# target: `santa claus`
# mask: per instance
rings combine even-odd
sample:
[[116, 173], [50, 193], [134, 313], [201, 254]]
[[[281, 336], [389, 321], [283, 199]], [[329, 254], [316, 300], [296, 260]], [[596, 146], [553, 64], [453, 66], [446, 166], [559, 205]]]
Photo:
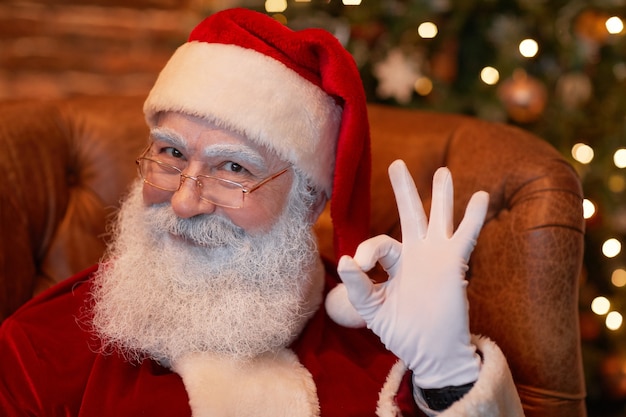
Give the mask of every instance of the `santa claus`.
[[[114, 237], [102, 263], [38, 297], [4, 322], [0, 336], [0, 405], [5, 415], [69, 416], [134, 415], [183, 416], [382, 416], [407, 415], [478, 416], [523, 415], [505, 359], [492, 341], [470, 336], [464, 273], [485, 215], [488, 195], [476, 192], [457, 231], [452, 230], [452, 184], [449, 171], [442, 167], [434, 176], [432, 217], [427, 219], [409, 173], [400, 160], [390, 166], [403, 232], [402, 244], [384, 235], [367, 240], [370, 156], [365, 97], [353, 59], [330, 34], [320, 30], [293, 32], [269, 17], [239, 8], [218, 13], [201, 22], [164, 68], [143, 107], [151, 133], [144, 152], [137, 159], [139, 176], [122, 205], [113, 231]], [[330, 200], [339, 267], [321, 261], [311, 227]], [[379, 262], [390, 276], [387, 282], [375, 285], [365, 273]], [[33, 317], [47, 316], [46, 327]]]

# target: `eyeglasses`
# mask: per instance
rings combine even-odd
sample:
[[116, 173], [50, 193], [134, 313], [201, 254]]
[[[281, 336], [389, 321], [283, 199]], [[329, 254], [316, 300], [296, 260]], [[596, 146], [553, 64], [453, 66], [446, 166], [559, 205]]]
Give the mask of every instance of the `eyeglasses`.
[[222, 207], [238, 209], [244, 207], [244, 196], [253, 192], [265, 184], [278, 177], [289, 170], [289, 166], [263, 179], [252, 187], [246, 187], [239, 183], [231, 180], [214, 176], [204, 175], [191, 176], [183, 173], [181, 169], [177, 167], [149, 157], [141, 156], [136, 161], [138, 168], [139, 175], [145, 183], [162, 190], [172, 192], [178, 191], [186, 179], [194, 180], [200, 199]]

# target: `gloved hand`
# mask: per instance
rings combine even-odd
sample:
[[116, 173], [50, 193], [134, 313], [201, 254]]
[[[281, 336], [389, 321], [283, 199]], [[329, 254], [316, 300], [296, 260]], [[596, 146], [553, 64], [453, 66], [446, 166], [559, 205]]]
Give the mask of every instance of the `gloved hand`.
[[[485, 218], [489, 198], [486, 192], [476, 192], [469, 201], [464, 217], [457, 230], [453, 234], [453, 188], [451, 174], [447, 168], [440, 168], [434, 175], [430, 223], [427, 218], [414, 183], [403, 161], [396, 161], [389, 166], [389, 173], [398, 206], [402, 232], [402, 244], [385, 235], [372, 238], [360, 244], [354, 257], [344, 256], [339, 261], [338, 272], [346, 288], [350, 302], [369, 328], [377, 334], [388, 349], [401, 359], [413, 372], [414, 385], [421, 388], [438, 388], [463, 385], [477, 380], [480, 367], [480, 358], [470, 340], [468, 309], [465, 274], [469, 257]], [[374, 284], [366, 274], [376, 263], [380, 263], [390, 278], [382, 284]]]

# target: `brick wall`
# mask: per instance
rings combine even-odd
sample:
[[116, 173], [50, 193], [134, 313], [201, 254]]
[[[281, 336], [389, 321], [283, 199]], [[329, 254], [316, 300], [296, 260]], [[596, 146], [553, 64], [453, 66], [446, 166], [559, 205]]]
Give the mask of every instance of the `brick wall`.
[[46, 0], [32, 1], [4, 0], [0, 5], [0, 100], [31, 97], [51, 98], [75, 95], [104, 94], [146, 94], [161, 68], [177, 46], [183, 43], [190, 30], [203, 17], [196, 4], [178, 0]]

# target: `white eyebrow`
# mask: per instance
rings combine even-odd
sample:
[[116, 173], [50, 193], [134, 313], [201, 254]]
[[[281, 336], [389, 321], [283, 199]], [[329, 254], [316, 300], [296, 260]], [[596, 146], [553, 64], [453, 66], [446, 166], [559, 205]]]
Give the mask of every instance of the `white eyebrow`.
[[257, 152], [246, 145], [238, 144], [214, 144], [204, 149], [203, 154], [207, 157], [218, 157], [243, 161], [254, 165], [258, 168], [265, 168], [267, 164], [262, 156]]
[[178, 147], [183, 149], [187, 148], [187, 143], [186, 139], [175, 131], [171, 129], [160, 127], [155, 127], [151, 129], [150, 134], [151, 138], [169, 143], [175, 147]]

